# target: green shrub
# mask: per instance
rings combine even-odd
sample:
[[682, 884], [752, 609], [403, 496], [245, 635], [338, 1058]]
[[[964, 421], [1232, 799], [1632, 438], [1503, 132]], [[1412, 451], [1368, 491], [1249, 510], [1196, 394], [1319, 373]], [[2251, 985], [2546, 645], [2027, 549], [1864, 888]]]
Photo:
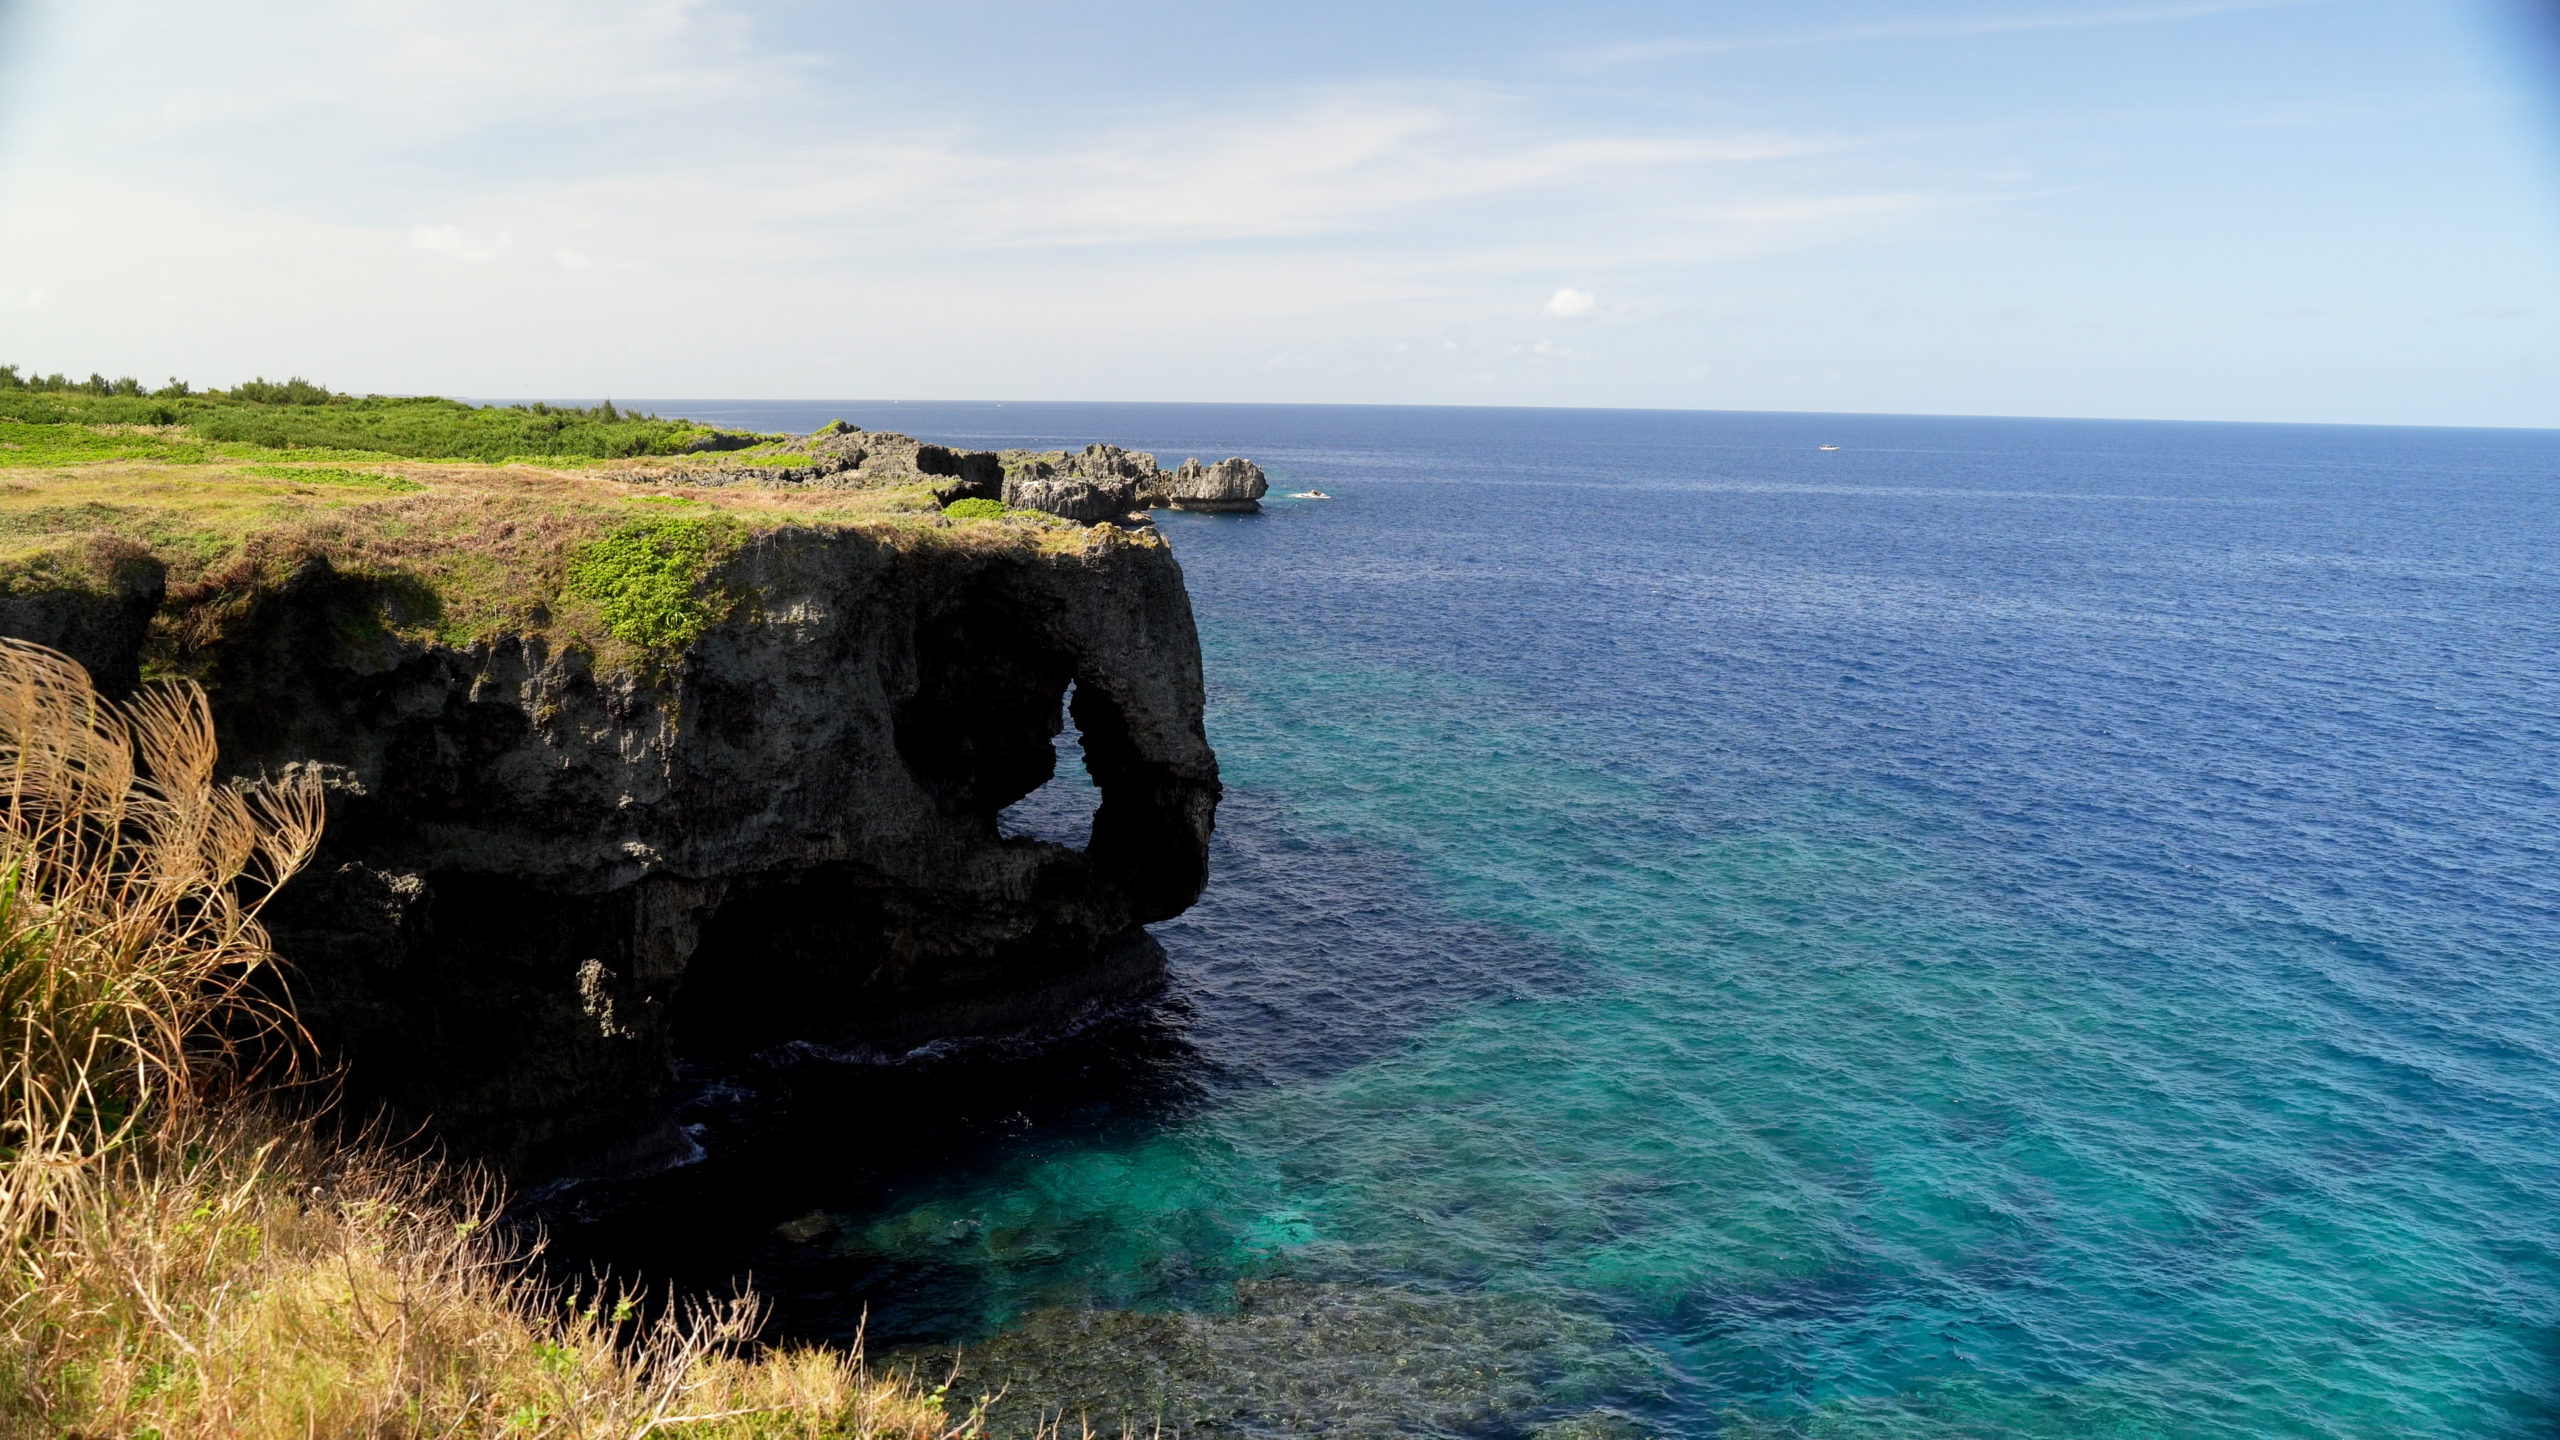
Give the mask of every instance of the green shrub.
[[366, 397], [322, 405], [250, 405], [186, 402], [185, 423], [205, 438], [283, 448], [327, 448], [412, 456], [502, 462], [517, 458], [618, 458], [677, 453], [702, 431], [691, 423], [640, 416], [607, 405], [586, 409], [542, 405], [477, 407], [434, 397]]
[[[279, 383], [255, 378], [224, 391], [200, 392], [173, 376], [167, 385], [148, 393], [137, 380], [22, 373], [16, 365], [0, 365], [0, 419], [39, 424], [187, 426], [201, 440], [272, 448], [479, 461], [601, 459], [675, 455], [712, 431], [697, 423], [640, 414], [607, 401], [588, 409], [540, 402], [511, 406], [475, 406], [436, 397], [353, 396], [295, 377]], [[766, 456], [761, 464], [808, 464], [807, 456]], [[741, 436], [746, 443], [775, 443], [786, 436]]]
[[734, 544], [740, 527], [725, 518], [668, 515], [630, 521], [580, 551], [570, 566], [566, 582], [569, 593], [599, 604], [608, 634], [656, 653], [682, 651], [729, 614], [736, 598], [707, 582], [718, 557]]
[[325, 405], [346, 402], [353, 397], [340, 395], [297, 376], [285, 382], [265, 382], [262, 377], [234, 385], [228, 394], [234, 401], [265, 405]]
[[1009, 513], [1008, 507], [998, 500], [983, 498], [966, 498], [951, 502], [944, 508], [943, 513], [957, 519], [985, 519], [1000, 518]]

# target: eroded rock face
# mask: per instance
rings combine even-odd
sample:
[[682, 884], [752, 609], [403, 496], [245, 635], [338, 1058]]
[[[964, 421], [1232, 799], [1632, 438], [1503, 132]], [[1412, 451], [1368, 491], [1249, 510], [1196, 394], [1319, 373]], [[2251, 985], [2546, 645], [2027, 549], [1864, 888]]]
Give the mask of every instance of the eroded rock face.
[[1005, 504], [1019, 508], [1038, 509], [1087, 524], [1121, 517], [1140, 507], [1142, 486], [1159, 472], [1153, 455], [1106, 444], [1093, 444], [1081, 452], [1062, 454], [1054, 460], [1046, 456], [1017, 456], [1004, 475], [1002, 497]]
[[[1161, 954], [1139, 927], [1180, 913], [1202, 890], [1219, 778], [1202, 729], [1201, 661], [1182, 576], [1161, 538], [1100, 527], [1077, 553], [905, 546], [856, 534], [787, 529], [752, 540], [723, 576], [750, 603], [658, 674], [596, 673], [586, 656], [516, 639], [464, 649], [405, 644], [362, 622], [381, 611], [376, 584], [313, 563], [258, 603], [218, 646], [210, 683], [226, 765], [245, 774], [316, 766], [332, 792], [324, 852], [268, 912], [303, 1018], [328, 1052], [346, 1058], [352, 1099], [427, 1121], [460, 1152], [494, 1158], [524, 1180], [646, 1165], [686, 1149], [668, 1114], [677, 1057], [720, 1058], [796, 1040], [892, 1055], [937, 1039], [1037, 1031], [1143, 994], [1161, 981]], [[1101, 798], [1088, 849], [997, 836], [996, 813], [1048, 779], [1068, 685]]]
[[1080, 452], [1053, 457], [1015, 454], [1007, 458], [1003, 496], [1008, 505], [1045, 510], [1090, 524], [1141, 507], [1243, 512], [1256, 511], [1268, 485], [1262, 470], [1251, 461], [1237, 456], [1206, 466], [1193, 457], [1171, 472], [1162, 469], [1153, 454], [1097, 443]]
[[1258, 465], [1242, 457], [1232, 457], [1206, 466], [1196, 459], [1188, 459], [1170, 475], [1159, 472], [1156, 481], [1143, 492], [1148, 504], [1180, 509], [1220, 511], [1257, 511], [1259, 499], [1267, 493], [1267, 479]]
[[[1080, 452], [963, 452], [891, 432], [869, 432], [840, 420], [777, 449], [795, 463], [763, 463], [758, 457], [713, 468], [623, 470], [617, 476], [632, 483], [745, 484], [786, 488], [860, 488], [929, 483], [941, 504], [967, 498], [999, 499], [1011, 507], [1040, 510], [1087, 524], [1119, 519], [1143, 507], [1245, 512], [1257, 510], [1268, 485], [1261, 467], [1240, 456], [1205, 465], [1194, 457], [1172, 471], [1163, 470], [1153, 454], [1108, 444], [1090, 444]], [[717, 450], [745, 437], [714, 434], [696, 441], [693, 450]]]
[[100, 584], [0, 596], [0, 634], [31, 641], [61, 651], [83, 664], [102, 693], [117, 699], [129, 694], [139, 683], [141, 650], [149, 622], [166, 595], [166, 566], [144, 554], [97, 556]]
[[1117, 518], [1137, 508], [1136, 486], [1129, 480], [1096, 480], [1082, 477], [1017, 474], [1006, 478], [1002, 497], [1005, 504], [1020, 508], [1037, 509], [1086, 524]]

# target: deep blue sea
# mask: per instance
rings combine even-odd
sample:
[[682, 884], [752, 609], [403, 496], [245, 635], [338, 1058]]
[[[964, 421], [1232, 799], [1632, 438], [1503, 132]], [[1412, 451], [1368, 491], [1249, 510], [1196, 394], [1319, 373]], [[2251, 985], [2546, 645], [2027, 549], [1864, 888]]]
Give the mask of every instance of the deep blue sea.
[[[712, 1082], [699, 1105], [712, 1158], [564, 1220], [563, 1245], [697, 1282], [752, 1271], [787, 1333], [980, 1342], [1055, 1306], [1216, 1312], [1254, 1277], [1528, 1305], [1574, 1345], [1544, 1411], [1485, 1423], [1484, 1434], [1602, 1406], [1674, 1435], [2550, 1436], [2560, 1417], [2560, 433], [1757, 414], [1385, 408], [660, 402], [661, 412], [800, 431], [834, 417], [974, 447], [1122, 442], [1163, 458], [1254, 456], [1275, 484], [1261, 516], [1160, 515], [1194, 598], [1226, 791], [1207, 897], [1159, 933], [1174, 981], [1155, 1010], [1040, 1056], [926, 1056], [897, 1074]], [[1093, 794], [1072, 764], [1011, 823], [1073, 839]]]

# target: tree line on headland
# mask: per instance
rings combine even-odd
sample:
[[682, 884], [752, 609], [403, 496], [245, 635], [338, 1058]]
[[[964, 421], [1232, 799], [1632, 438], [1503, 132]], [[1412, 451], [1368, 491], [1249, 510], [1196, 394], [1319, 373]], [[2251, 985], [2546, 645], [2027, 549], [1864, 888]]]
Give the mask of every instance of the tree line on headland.
[[609, 399], [592, 406], [547, 404], [478, 405], [432, 396], [353, 396], [298, 377], [279, 382], [252, 379], [223, 390], [199, 390], [179, 379], [148, 391], [133, 377], [73, 380], [62, 374], [22, 374], [17, 365], [0, 365], [0, 419], [30, 424], [181, 426], [200, 439], [278, 448], [358, 451], [402, 457], [502, 461], [516, 457], [555, 460], [612, 459], [681, 454], [713, 433], [707, 425], [618, 407]]

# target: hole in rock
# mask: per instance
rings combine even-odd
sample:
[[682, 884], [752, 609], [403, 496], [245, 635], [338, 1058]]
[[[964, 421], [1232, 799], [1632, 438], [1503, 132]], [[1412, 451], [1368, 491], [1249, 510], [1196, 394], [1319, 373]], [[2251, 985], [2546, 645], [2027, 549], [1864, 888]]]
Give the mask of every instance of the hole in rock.
[[1064, 724], [1052, 743], [1056, 761], [1053, 777], [998, 814], [998, 833], [1005, 838], [1028, 838], [1083, 848], [1088, 844], [1101, 793], [1088, 770], [1081, 732], [1073, 717], [1074, 686], [1070, 684], [1060, 701]]

